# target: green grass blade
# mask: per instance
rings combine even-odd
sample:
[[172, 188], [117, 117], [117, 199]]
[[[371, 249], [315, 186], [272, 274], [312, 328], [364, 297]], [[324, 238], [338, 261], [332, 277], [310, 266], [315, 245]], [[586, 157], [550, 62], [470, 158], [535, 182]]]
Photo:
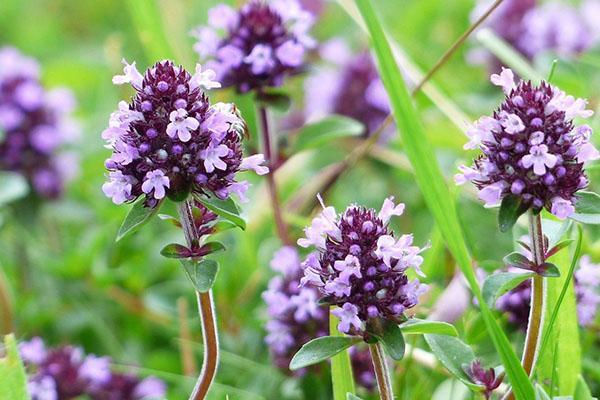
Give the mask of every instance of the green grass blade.
[[[558, 395], [567, 395], [573, 393], [581, 370], [581, 350], [579, 338], [579, 329], [577, 317], [577, 308], [573, 277], [574, 270], [578, 262], [581, 250], [582, 234], [581, 226], [578, 224], [578, 232], [577, 245], [571, 260], [565, 248], [549, 259], [563, 271], [560, 277], [548, 279], [547, 298], [547, 316], [543, 335], [539, 351], [538, 374], [541, 382], [549, 382], [556, 368], [560, 373], [556, 374], [556, 379], [552, 384], [556, 386]], [[545, 349], [556, 349], [556, 363], [554, 363], [554, 352]], [[567, 274], [565, 272], [566, 266], [570, 264]]]
[[[333, 388], [333, 400], [347, 400], [347, 393], [355, 394], [355, 387], [349, 352], [348, 350], [344, 350], [335, 356], [331, 358], [331, 372]], [[337, 325], [339, 321], [337, 317], [330, 313], [329, 322], [331, 336], [344, 336], [337, 330]]]
[[127, 8], [138, 33], [139, 38], [147, 55], [149, 63], [164, 59], [174, 59], [174, 54], [167, 37], [163, 24], [160, 11], [156, 0], [126, 0]]
[[27, 392], [27, 380], [24, 368], [19, 356], [15, 338], [12, 334], [4, 337], [5, 350], [6, 354], [4, 358], [0, 358], [0, 398], [4, 399], [19, 400], [26, 400], [30, 398]]
[[396, 122], [400, 132], [404, 149], [415, 171], [416, 180], [422, 192], [429, 209], [433, 215], [448, 247], [468, 281], [472, 291], [478, 299], [487, 329], [501, 358], [517, 399], [534, 399], [534, 389], [527, 375], [523, 369], [510, 343], [498, 325], [484, 301], [473, 270], [471, 266], [471, 261], [452, 196], [448, 188], [432, 148], [429, 144], [423, 128], [393, 55], [380, 22], [373, 9], [369, 0], [355, 0], [358, 8], [369, 30], [378, 63], [379, 71], [389, 96]]
[[523, 78], [537, 82], [541, 81], [543, 78], [529, 63], [526, 59], [508, 44], [489, 29], [482, 29], [477, 33], [477, 38], [486, 48], [506, 65], [512, 69]]

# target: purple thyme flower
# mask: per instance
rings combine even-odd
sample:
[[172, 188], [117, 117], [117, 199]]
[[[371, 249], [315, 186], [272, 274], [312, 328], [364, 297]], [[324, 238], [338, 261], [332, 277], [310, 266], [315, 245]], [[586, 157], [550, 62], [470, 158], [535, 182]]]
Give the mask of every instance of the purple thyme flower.
[[[587, 0], [581, 4], [579, 9], [573, 5], [557, 1], [540, 4], [535, 0], [505, 0], [492, 14], [484, 24], [528, 58], [532, 59], [541, 54], [547, 52], [555, 53], [563, 57], [572, 57], [580, 54], [599, 43], [600, 35], [596, 22], [600, 12], [600, 0]], [[471, 15], [471, 20], [475, 22], [491, 5], [493, 0], [479, 0], [476, 7]], [[493, 58], [489, 53], [477, 49], [469, 55], [475, 61], [489, 61]]]
[[[578, 268], [574, 274], [575, 294], [576, 292], [578, 320], [581, 327], [585, 327], [590, 325], [595, 320], [600, 304], [600, 264], [593, 264], [589, 256], [586, 255], [581, 257]], [[526, 330], [530, 311], [531, 293], [531, 285], [530, 280], [526, 280], [508, 293], [500, 297], [496, 304], [496, 308], [503, 312], [507, 313], [509, 322], [520, 329]]]
[[56, 199], [63, 193], [65, 183], [77, 173], [77, 162], [72, 154], [58, 152], [61, 147], [73, 141], [79, 134], [79, 127], [70, 116], [75, 106], [75, 100], [71, 92], [64, 88], [58, 88], [48, 91], [43, 88], [39, 76], [39, 66], [36, 61], [23, 55], [16, 49], [3, 46], [0, 50], [0, 169], [20, 173], [27, 179], [37, 195], [45, 198]]
[[475, 384], [483, 386], [483, 392], [486, 399], [490, 399], [492, 392], [498, 388], [501, 384], [504, 376], [502, 373], [497, 377], [494, 368], [484, 369], [482, 366], [480, 360], [475, 360], [469, 365], [462, 368]]
[[103, 185], [103, 192], [117, 204], [133, 201], [140, 196], [145, 196], [147, 205], [154, 206], [167, 196], [177, 199], [183, 197], [190, 191], [205, 194], [212, 193], [223, 200], [234, 193], [244, 200], [248, 183], [235, 181], [236, 172], [251, 169], [262, 175], [269, 170], [261, 165], [265, 158], [261, 154], [242, 159], [241, 141], [246, 131], [245, 123], [234, 105], [221, 103], [211, 105], [203, 90], [221, 86], [214, 79], [215, 75], [212, 70], [204, 70], [198, 64], [194, 75], [168, 61], [158, 62], [142, 75], [136, 68], [135, 62], [129, 65], [125, 62], [124, 74], [113, 77], [114, 84], [130, 83], [137, 92], [130, 105], [123, 101], [119, 103], [119, 109], [111, 115], [108, 128], [101, 134], [114, 154], [104, 163], [109, 171], [109, 181]]
[[250, 0], [247, 4], [237, 11], [226, 5], [222, 4], [209, 10], [208, 26], [199, 27], [192, 32], [198, 41], [194, 47], [202, 60], [211, 60], [207, 63], [216, 73], [218, 78], [225, 87], [233, 86], [240, 92], [247, 92], [255, 89], [261, 92], [264, 88], [281, 86], [285, 77], [299, 73], [304, 69], [304, 59], [307, 51], [316, 45], [315, 40], [307, 34], [313, 23], [313, 15], [303, 9], [296, 0]]
[[479, 198], [485, 202], [486, 207], [497, 206], [506, 195], [517, 195], [524, 205], [538, 211], [545, 207], [560, 220], [569, 217], [574, 211], [575, 196], [577, 191], [587, 186], [588, 181], [583, 169], [585, 162], [599, 158], [600, 154], [589, 140], [593, 130], [587, 125], [575, 125], [575, 117], [588, 118], [594, 113], [586, 108], [586, 100], [576, 98], [545, 82], [536, 87], [530, 82], [521, 81], [515, 86], [513, 72], [509, 69], [503, 69], [501, 74], [491, 75], [491, 82], [502, 87], [506, 96], [505, 100], [491, 117], [483, 116], [467, 131], [470, 141], [465, 145], [465, 149], [481, 149], [483, 153], [475, 162], [474, 167], [460, 166], [461, 173], [455, 176], [456, 183], [461, 184], [471, 180], [479, 190]]
[[365, 136], [374, 133], [381, 125], [390, 112], [389, 101], [384, 87], [374, 63], [368, 52], [363, 52], [353, 57], [345, 42], [339, 39], [333, 39], [321, 46], [320, 53], [323, 59], [328, 62], [328, 65], [318, 68], [314, 74], [308, 77], [305, 83], [305, 109], [306, 119], [310, 121], [319, 119], [333, 113], [347, 116], [363, 123], [365, 127]]
[[163, 399], [166, 393], [166, 385], [161, 381], [153, 377], [142, 380], [133, 375], [112, 372], [110, 366], [111, 360], [107, 357], [98, 357], [94, 355], [85, 355], [82, 349], [71, 346], [64, 346], [52, 349], [46, 349], [42, 340], [36, 337], [30, 341], [21, 343], [19, 349], [29, 377], [28, 388], [33, 400], [68, 400], [84, 396], [93, 400], [124, 400]]
[[[303, 270], [298, 252], [294, 247], [286, 246], [278, 250], [274, 255], [270, 265], [273, 270], [279, 273], [270, 280], [268, 288], [262, 295], [268, 309], [269, 320], [266, 327], [268, 333], [264, 341], [269, 345], [271, 354], [277, 367], [289, 373], [289, 364], [294, 354], [299, 350], [302, 345], [315, 338], [327, 335], [329, 331], [327, 306], [317, 304], [320, 294], [317, 288], [307, 286], [301, 287], [299, 282], [303, 276]], [[352, 348], [351, 357], [354, 373], [358, 382], [367, 389], [374, 388], [375, 377], [369, 353], [367, 349], [356, 350]], [[299, 374], [306, 374], [306, 369], [295, 371]]]
[[420, 254], [423, 249], [413, 245], [413, 236], [406, 234], [396, 239], [388, 228], [388, 222], [393, 215], [400, 216], [405, 208], [403, 204], [394, 205], [392, 197], [384, 201], [381, 212], [357, 206], [349, 206], [340, 217], [333, 207], [326, 207], [318, 217], [314, 218], [310, 227], [305, 228], [306, 238], [298, 239], [298, 244], [303, 247], [316, 246], [317, 252], [308, 256], [304, 263], [305, 270], [301, 285], [310, 285], [318, 288], [329, 304], [340, 306], [332, 312], [341, 320], [337, 328], [344, 333], [363, 333], [366, 321], [380, 317], [395, 321], [403, 318], [404, 312], [418, 303], [418, 298], [427, 288], [416, 279], [410, 283], [405, 273], [408, 268], [413, 267], [418, 274], [422, 274], [419, 268], [423, 261]]

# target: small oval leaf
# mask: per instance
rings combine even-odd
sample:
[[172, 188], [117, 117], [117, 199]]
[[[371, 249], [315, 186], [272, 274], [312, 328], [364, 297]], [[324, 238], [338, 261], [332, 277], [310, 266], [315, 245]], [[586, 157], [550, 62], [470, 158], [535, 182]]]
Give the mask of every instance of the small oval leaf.
[[197, 196], [197, 200], [201, 202], [204, 206], [213, 212], [226, 220], [231, 222], [244, 231], [246, 227], [246, 223], [244, 219], [240, 217], [238, 208], [234, 201], [230, 198], [225, 200], [221, 200], [215, 197], [208, 198], [201, 196]]
[[346, 400], [362, 400], [361, 398], [353, 394], [348, 392], [346, 398]]
[[475, 358], [473, 350], [466, 344], [459, 339], [452, 336], [429, 334], [423, 336], [434, 354], [438, 359], [452, 374], [466, 385], [472, 389], [479, 391], [481, 387], [473, 383], [463, 370], [463, 365], [471, 365]]
[[380, 341], [381, 341], [388, 355], [395, 360], [400, 360], [404, 357], [405, 349], [405, 344], [401, 329], [396, 323], [380, 318], [375, 323], [367, 325], [367, 331]]
[[346, 349], [357, 343], [360, 339], [355, 337], [345, 336], [325, 336], [314, 339], [303, 345], [299, 351], [293, 356], [289, 366], [290, 370], [295, 370], [309, 366], [328, 359]]
[[286, 93], [280, 90], [269, 90], [258, 93], [256, 98], [257, 102], [263, 106], [272, 108], [278, 111], [283, 112], [288, 111], [291, 106], [291, 100], [290, 96]]
[[116, 241], [119, 241], [125, 237], [128, 236], [136, 231], [142, 226], [149, 221], [150, 218], [158, 212], [162, 202], [158, 203], [154, 208], [146, 207], [144, 204], [144, 198], [141, 198], [133, 204], [133, 206], [125, 218], [117, 234]]
[[536, 274], [533, 273], [500, 272], [491, 275], [486, 278], [483, 284], [482, 293], [483, 297], [490, 308], [494, 308], [498, 298], [516, 287], [525, 280], [529, 279]]
[[186, 258], [190, 256], [190, 250], [186, 247], [182, 245], [173, 243], [167, 245], [161, 250], [160, 254], [167, 258], [176, 258], [174, 259]]
[[522, 253], [514, 252], [509, 254], [503, 258], [503, 262], [508, 266], [529, 270], [533, 270], [533, 265], [531, 261], [526, 257]]
[[499, 228], [501, 232], [508, 232], [514, 225], [520, 216], [527, 211], [528, 207], [522, 204], [520, 197], [513, 195], [508, 195], [503, 198], [500, 208], [498, 216]]
[[592, 224], [600, 224], [600, 197], [597, 193], [585, 191], [581, 191], [576, 194], [577, 200], [575, 204], [575, 214], [571, 215], [570, 218], [581, 223]]
[[554, 264], [552, 263], [546, 262], [541, 265], [539, 269], [539, 273], [541, 276], [548, 277], [560, 277], [560, 271], [558, 267]]
[[188, 258], [186, 259], [180, 259], [188, 277], [191, 281], [196, 290], [202, 293], [209, 291], [215, 282], [219, 267], [219, 265], [216, 261], [209, 259], [202, 259], [198, 261]]
[[454, 336], [458, 336], [458, 333], [453, 325], [445, 322], [424, 320], [413, 318], [401, 324], [400, 328], [403, 334], [434, 334]]

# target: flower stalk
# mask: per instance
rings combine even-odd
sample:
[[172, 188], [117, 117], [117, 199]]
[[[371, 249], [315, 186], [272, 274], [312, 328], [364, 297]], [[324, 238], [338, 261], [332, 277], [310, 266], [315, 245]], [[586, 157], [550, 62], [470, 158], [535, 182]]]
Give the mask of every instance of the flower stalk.
[[[207, 292], [203, 293], [196, 291], [198, 305], [202, 326], [204, 350], [204, 356], [202, 368], [199, 377], [191, 394], [188, 400], [200, 400], [205, 399], [209, 389], [215, 377], [217, 369], [219, 357], [219, 352], [218, 335], [216, 321], [216, 316], [211, 289]], [[178, 210], [187, 243], [190, 248], [193, 247], [193, 242], [197, 243], [200, 238], [194, 219], [192, 211], [193, 205], [191, 200], [187, 200], [178, 204]]]
[[393, 400], [394, 398], [393, 389], [391, 381], [389, 369], [385, 359], [385, 355], [382, 343], [378, 342], [377, 343], [369, 345], [370, 350], [380, 396], [380, 400]]
[[290, 246], [291, 242], [283, 216], [281, 205], [278, 194], [277, 187], [274, 175], [276, 168], [277, 158], [276, 160], [277, 151], [273, 151], [267, 109], [264, 107], [260, 107], [259, 112], [261, 120], [262, 129], [263, 151], [269, 167], [269, 172], [267, 175], [267, 184], [270, 198], [273, 209], [274, 218], [278, 235], [283, 243]]
[[[532, 279], [532, 292], [531, 307], [525, 345], [523, 355], [522, 364], [527, 374], [531, 374], [537, 357], [537, 352], [543, 324], [544, 308], [544, 277], [540, 275], [535, 275]], [[545, 247], [540, 214], [529, 211], [529, 228], [532, 246], [532, 255], [534, 263], [539, 266], [545, 262]]]

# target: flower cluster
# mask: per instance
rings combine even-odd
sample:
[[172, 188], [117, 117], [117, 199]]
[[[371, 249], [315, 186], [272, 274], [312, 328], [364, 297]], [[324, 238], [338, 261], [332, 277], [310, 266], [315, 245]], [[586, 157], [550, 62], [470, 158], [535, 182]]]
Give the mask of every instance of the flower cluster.
[[[527, 57], [533, 60], [537, 55], [547, 52], [552, 52], [564, 57], [573, 57], [600, 43], [600, 31], [597, 27], [596, 21], [600, 14], [600, 0], [585, 0], [578, 9], [575, 5], [558, 2], [548, 2], [538, 5], [536, 0], [505, 0], [484, 23], [499, 36]], [[470, 17], [473, 21], [479, 18], [492, 4], [493, 0], [480, 0]], [[489, 61], [491, 55], [478, 49], [471, 55], [474, 61]]]
[[0, 170], [8, 170], [24, 175], [38, 196], [53, 199], [58, 198], [63, 192], [65, 182], [76, 174], [77, 164], [72, 154], [58, 152], [60, 147], [73, 141], [79, 135], [79, 128], [70, 115], [75, 107], [75, 100], [71, 92], [63, 87], [47, 91], [43, 88], [39, 74], [39, 66], [36, 61], [23, 55], [16, 49], [4, 46], [0, 51]]
[[[600, 264], [593, 264], [588, 256], [583, 256], [580, 261], [579, 267], [574, 274], [574, 281], [577, 303], [577, 311], [579, 324], [584, 327], [590, 325], [595, 320], [600, 304], [600, 292], [598, 288], [600, 285]], [[500, 297], [496, 304], [496, 308], [507, 314], [510, 323], [524, 330], [527, 328], [531, 299], [531, 286], [530, 279], [522, 283], [508, 293]]]
[[249, 185], [246, 181], [236, 182], [235, 177], [238, 171], [252, 169], [262, 175], [269, 170], [260, 164], [265, 160], [261, 154], [242, 159], [241, 143], [246, 130], [245, 123], [234, 105], [221, 103], [211, 105], [203, 90], [221, 86], [214, 79], [214, 71], [204, 70], [198, 64], [194, 75], [168, 61], [158, 62], [142, 75], [136, 68], [135, 62], [130, 65], [125, 62], [124, 74], [113, 77], [113, 83], [120, 84], [130, 83], [136, 91], [135, 96], [130, 104], [123, 101], [119, 103], [119, 109], [111, 115], [108, 128], [101, 134], [114, 154], [104, 163], [109, 172], [109, 181], [103, 185], [103, 192], [117, 204], [132, 201], [141, 196], [145, 196], [147, 205], [153, 207], [166, 196], [176, 199], [184, 198], [189, 192], [212, 193], [223, 200], [234, 193], [244, 200]]
[[372, 134], [379, 128], [390, 112], [389, 101], [384, 87], [377, 70], [369, 53], [365, 52], [353, 56], [347, 45], [341, 39], [333, 39], [321, 46], [320, 55], [330, 65], [319, 68], [316, 73], [308, 77], [305, 84], [306, 100], [305, 109], [306, 119], [315, 120], [334, 113], [347, 116], [363, 123], [365, 127], [365, 136]]
[[481, 149], [483, 153], [475, 162], [474, 167], [460, 166], [461, 173], [455, 176], [456, 183], [461, 184], [471, 180], [479, 190], [479, 198], [486, 202], [486, 207], [497, 206], [506, 195], [516, 195], [525, 207], [538, 211], [545, 207], [558, 218], [564, 219], [574, 213], [575, 193], [588, 185], [588, 181], [583, 170], [585, 161], [597, 159], [600, 155], [590, 141], [592, 130], [589, 125], [575, 125], [575, 117], [588, 118], [594, 113], [586, 108], [586, 100], [576, 98], [545, 82], [538, 86], [522, 81], [515, 85], [513, 71], [504, 68], [501, 73], [492, 75], [491, 79], [494, 84], [502, 87], [506, 96], [504, 101], [491, 117], [483, 116], [467, 131], [470, 141], [465, 145], [465, 149]]
[[111, 372], [110, 358], [84, 354], [83, 350], [77, 347], [64, 346], [51, 349], [46, 348], [41, 338], [37, 337], [30, 341], [21, 343], [19, 347], [20, 354], [24, 362], [28, 376], [28, 389], [32, 400], [69, 400], [84, 396], [93, 400], [120, 400], [165, 399], [166, 385], [155, 377], [149, 377], [142, 380], [131, 374]]
[[238, 11], [222, 3], [208, 11], [208, 26], [198, 27], [191, 33], [198, 39], [195, 48], [202, 60], [208, 60], [207, 65], [216, 72], [219, 80], [227, 87], [234, 86], [239, 92], [247, 92], [255, 89], [259, 91], [268, 87], [277, 87], [281, 85], [285, 77], [299, 73], [304, 69], [304, 61], [307, 50], [315, 46], [315, 40], [307, 34], [315, 19], [310, 12], [304, 10], [296, 0], [273, 0], [266, 2], [262, 0], [251, 0]]
[[[300, 283], [303, 273], [300, 256], [295, 248], [287, 246], [276, 251], [271, 262], [271, 268], [279, 274], [274, 276], [269, 283], [268, 288], [262, 296], [268, 308], [269, 321], [266, 326], [268, 334], [265, 339], [270, 348], [274, 362], [282, 370], [289, 371], [289, 364], [293, 356], [300, 348], [304, 344], [317, 337], [326, 336], [329, 330], [327, 307], [318, 304], [319, 293], [316, 288], [307, 286], [301, 287]], [[353, 369], [356, 379], [363, 387], [370, 389], [374, 388], [375, 378], [369, 353], [367, 349], [356, 349], [352, 348], [351, 355]], [[307, 370], [299, 370], [300, 375]]]
[[298, 240], [298, 244], [303, 247], [315, 246], [317, 252], [310, 254], [304, 262], [304, 276], [300, 283], [317, 287], [328, 304], [340, 306], [332, 312], [341, 319], [338, 328], [340, 332], [354, 334], [363, 334], [365, 322], [379, 318], [396, 321], [403, 318], [404, 312], [418, 303], [418, 298], [427, 288], [416, 279], [410, 283], [405, 271], [412, 266], [421, 275], [420, 266], [424, 260], [419, 254], [423, 249], [413, 245], [413, 235], [406, 234], [396, 239], [388, 228], [390, 217], [402, 215], [404, 208], [403, 204], [394, 205], [393, 198], [388, 198], [384, 202], [380, 212], [357, 206], [349, 206], [340, 217], [333, 207], [326, 207], [320, 215], [313, 219], [311, 226], [305, 229], [306, 237]]

